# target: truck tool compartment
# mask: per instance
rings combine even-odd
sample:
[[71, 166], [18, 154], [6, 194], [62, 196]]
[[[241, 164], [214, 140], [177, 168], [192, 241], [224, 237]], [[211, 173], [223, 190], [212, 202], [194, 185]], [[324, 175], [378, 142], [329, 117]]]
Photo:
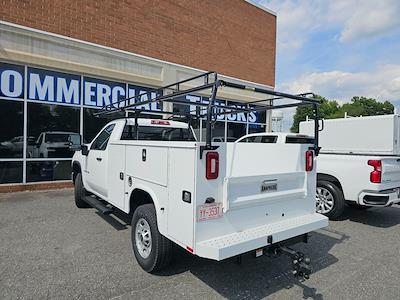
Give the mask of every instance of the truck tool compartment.
[[[158, 88], [154, 99], [133, 103], [127, 99], [103, 108], [97, 115], [111, 114], [123, 111], [127, 114], [134, 113], [134, 117], [117, 119], [108, 123], [89, 145], [82, 145], [80, 152], [75, 153], [73, 160], [73, 177], [75, 185], [75, 200], [78, 207], [93, 206], [104, 213], [110, 213], [115, 207], [132, 216], [132, 243], [135, 256], [141, 267], [148, 272], [155, 272], [165, 267], [170, 260], [172, 242], [193, 254], [210, 259], [221, 260], [258, 249], [288, 255], [293, 263], [294, 274], [307, 279], [311, 271], [309, 264], [303, 253], [286, 248], [287, 244], [307, 240], [307, 234], [311, 231], [327, 226], [327, 218], [315, 212], [315, 187], [316, 181], [315, 158], [319, 151], [318, 138], [303, 135], [262, 133], [246, 135], [235, 142], [218, 142], [212, 138], [212, 124], [218, 115], [252, 111], [250, 107], [242, 108], [226, 106], [217, 110], [214, 103], [218, 87], [223, 86], [249, 91], [248, 87], [219, 80], [216, 73], [209, 72], [169, 86], [177, 89], [171, 94], [165, 95]], [[139, 118], [143, 112], [139, 105], [164, 101], [188, 105], [197, 105], [202, 107], [194, 113], [178, 115], [180, 119], [187, 118], [187, 123], [172, 118], [157, 119]], [[317, 107], [318, 101], [303, 95], [290, 95], [257, 88], [258, 93], [290, 98], [299, 101], [288, 106], [312, 104], [318, 120]], [[180, 100], [174, 98], [193, 92], [211, 88], [211, 96], [206, 104]], [[205, 142], [199, 141], [189, 123], [192, 118], [205, 119]], [[186, 90], [179, 90], [183, 82], [203, 79], [204, 85]], [[176, 113], [164, 111], [156, 113], [177, 117]], [[271, 109], [271, 106], [264, 106], [262, 110]]]

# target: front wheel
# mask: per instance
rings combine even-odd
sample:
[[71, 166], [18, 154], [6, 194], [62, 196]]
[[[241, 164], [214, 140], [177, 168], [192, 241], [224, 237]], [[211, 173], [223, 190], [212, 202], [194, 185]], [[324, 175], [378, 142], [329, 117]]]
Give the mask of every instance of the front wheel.
[[81, 173], [78, 173], [75, 179], [75, 183], [74, 186], [75, 190], [74, 191], [75, 199], [75, 203], [78, 208], [87, 208], [91, 206], [85, 201], [83, 199], [87, 194], [86, 190], [84, 187]]
[[158, 229], [155, 209], [153, 204], [144, 204], [137, 208], [133, 215], [131, 224], [132, 228], [131, 237], [134, 254], [138, 263], [146, 272], [153, 273], [158, 271], [165, 267], [170, 263], [172, 255], [172, 244], [170, 240], [161, 235]]
[[316, 211], [326, 216], [330, 219], [334, 220], [338, 218], [343, 212], [345, 205], [344, 197], [342, 192], [340, 188], [332, 182], [322, 180], [317, 182], [316, 197]]

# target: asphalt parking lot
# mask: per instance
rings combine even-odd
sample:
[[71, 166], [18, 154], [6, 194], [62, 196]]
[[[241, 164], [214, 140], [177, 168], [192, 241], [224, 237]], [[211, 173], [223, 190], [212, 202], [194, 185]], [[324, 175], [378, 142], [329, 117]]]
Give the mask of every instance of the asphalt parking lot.
[[216, 299], [220, 298], [241, 299], [400, 299], [400, 242], [400, 207], [362, 211], [348, 209], [343, 220], [334, 222], [326, 229], [313, 233], [310, 243], [296, 247], [310, 256], [315, 271], [310, 280], [301, 282], [291, 277], [288, 258], [283, 257], [272, 259], [265, 257], [256, 259], [249, 255], [244, 257], [241, 266], [233, 260], [216, 262], [194, 257], [184, 251], [176, 250], [174, 263], [168, 271], [158, 275], [150, 275], [142, 271], [133, 257], [130, 239], [130, 227], [123, 224], [129, 221], [123, 218], [118, 222], [99, 216], [94, 209], [77, 209], [74, 204], [72, 189], [54, 191], [0, 194], [0, 299], [69, 299], [73, 298], [88, 299], [154, 299], [161, 298], [168, 299], [195, 298]]

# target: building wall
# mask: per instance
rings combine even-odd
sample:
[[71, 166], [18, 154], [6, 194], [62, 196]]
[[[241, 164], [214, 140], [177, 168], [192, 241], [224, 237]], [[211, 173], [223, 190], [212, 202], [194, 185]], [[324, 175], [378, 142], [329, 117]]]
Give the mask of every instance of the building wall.
[[242, 0], [201, 0], [166, 0], [158, 1], [142, 0], [120, 1], [38, 0], [23, 1], [9, 0], [1, 0], [0, 4], [2, 15], [2, 20], [50, 32], [155, 58], [204, 70], [213, 70], [226, 75], [271, 86], [275, 86], [276, 20], [276, 16]]

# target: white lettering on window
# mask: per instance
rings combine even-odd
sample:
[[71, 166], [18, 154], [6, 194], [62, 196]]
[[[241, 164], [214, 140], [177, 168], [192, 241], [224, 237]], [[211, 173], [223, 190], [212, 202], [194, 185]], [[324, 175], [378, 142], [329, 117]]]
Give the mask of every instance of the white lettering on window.
[[[1, 77], [1, 92], [7, 97], [17, 97], [21, 95], [23, 88], [23, 79], [20, 73], [16, 71], [12, 70], [6, 70], [2, 72]], [[13, 86], [9, 86], [11, 85], [11, 77], [13, 77]]]
[[[29, 97], [30, 99], [41, 100], [54, 101], [54, 80], [53, 76], [50, 76], [46, 75], [43, 81], [43, 83], [41, 82], [39, 74], [32, 73], [30, 74], [29, 93]], [[37, 93], [37, 99], [36, 96], [36, 91]], [[47, 95], [47, 100], [46, 97], [46, 93]]]
[[98, 83], [100, 84], [97, 84], [97, 106], [100, 107], [111, 104], [111, 98], [110, 100], [111, 93], [111, 89], [108, 85], [102, 84]]
[[85, 96], [84, 103], [85, 105], [96, 106], [97, 103], [95, 98], [94, 98], [96, 95], [94, 88], [96, 87], [96, 83], [90, 82], [85, 82]]
[[57, 78], [57, 96], [56, 101], [59, 102], [63, 102], [63, 98], [65, 103], [74, 104], [79, 104], [79, 81], [77, 80], [71, 80], [69, 87], [65, 78]]

